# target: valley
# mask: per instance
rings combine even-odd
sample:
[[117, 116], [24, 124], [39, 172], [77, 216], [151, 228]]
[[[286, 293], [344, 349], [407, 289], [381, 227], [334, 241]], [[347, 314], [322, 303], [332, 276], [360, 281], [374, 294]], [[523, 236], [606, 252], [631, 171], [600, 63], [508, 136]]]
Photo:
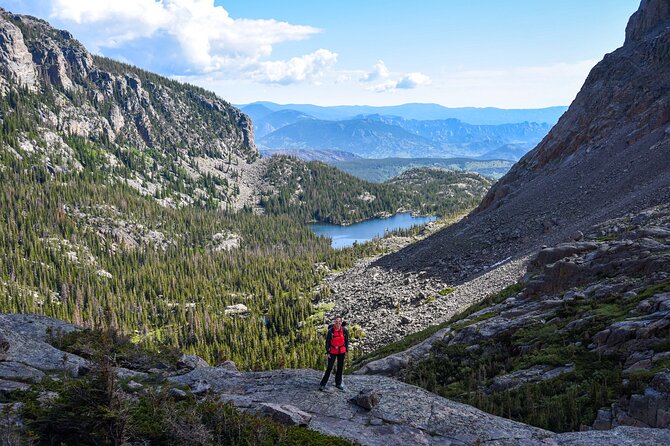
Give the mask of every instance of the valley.
[[[670, 104], [670, 8], [665, 0], [643, 0], [626, 27], [624, 44], [595, 65], [570, 106], [520, 109], [445, 107], [433, 103], [380, 106], [327, 106], [257, 102], [237, 107], [204, 88], [91, 53], [72, 34], [38, 18], [0, 9], [0, 341], [0, 445], [97, 444], [391, 445], [395, 444], [528, 446], [664, 445], [670, 443]], [[351, 225], [408, 214], [435, 220], [339, 249], [310, 229], [310, 224]], [[339, 314], [348, 323], [349, 345], [343, 386], [319, 388], [328, 324]], [[371, 73], [352, 72], [374, 94], [430, 86], [431, 80], [419, 72], [391, 73], [380, 59]], [[285, 64], [304, 66], [303, 79], [328, 82], [305, 68], [310, 58], [265, 62], [271, 46], [247, 58], [246, 77], [264, 87]], [[270, 20], [230, 21], [235, 26], [257, 25], [309, 34], [322, 30]], [[269, 88], [295, 88], [293, 80], [279, 76]], [[322, 48], [311, 58], [338, 56]], [[151, 8], [178, 7], [174, 3], [152, 2]], [[214, 58], [206, 70], [230, 61]]]
[[[6, 259], [0, 270], [0, 312], [42, 314], [101, 329], [113, 328], [152, 349], [167, 345], [197, 354], [214, 364], [233, 359], [241, 370], [263, 370], [281, 367], [319, 367], [323, 321], [316, 318], [314, 290], [326, 271], [347, 269], [358, 259], [382, 251], [378, 242], [335, 251], [326, 239], [316, 237], [305, 224], [309, 222], [351, 223], [403, 211], [440, 215], [463, 212], [476, 205], [493, 182], [476, 174], [430, 170], [382, 184], [368, 183], [321, 163], [307, 163], [288, 157], [259, 158], [248, 118], [213, 94], [110, 60], [91, 56], [77, 41], [36, 19], [2, 12], [3, 47], [5, 57], [23, 64], [4, 63], [1, 140], [2, 144], [2, 208], [8, 217], [0, 223], [0, 245]], [[46, 68], [23, 56], [47, 50]]]

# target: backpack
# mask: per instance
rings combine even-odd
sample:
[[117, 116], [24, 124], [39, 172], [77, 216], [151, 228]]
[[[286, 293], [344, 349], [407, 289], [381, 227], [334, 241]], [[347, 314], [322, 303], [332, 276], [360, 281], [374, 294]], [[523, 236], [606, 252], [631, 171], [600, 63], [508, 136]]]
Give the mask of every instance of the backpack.
[[336, 331], [334, 324], [331, 328], [331, 339], [329, 349], [329, 354], [341, 354], [346, 353], [346, 341], [344, 325], [341, 326], [339, 331]]

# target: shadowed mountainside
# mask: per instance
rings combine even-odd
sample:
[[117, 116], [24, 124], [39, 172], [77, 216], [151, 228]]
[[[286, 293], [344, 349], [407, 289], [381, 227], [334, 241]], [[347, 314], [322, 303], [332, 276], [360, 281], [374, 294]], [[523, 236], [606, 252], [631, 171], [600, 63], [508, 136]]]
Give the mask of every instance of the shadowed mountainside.
[[668, 201], [670, 197], [670, 21], [670, 6], [665, 0], [644, 0], [629, 22], [624, 46], [608, 55], [594, 67], [572, 105], [541, 143], [523, 158], [492, 188], [479, 207], [465, 220], [425, 240], [379, 260], [378, 265], [388, 268], [404, 270], [424, 270], [445, 280], [456, 283], [485, 271], [498, 262], [525, 254], [540, 246], [567, 239], [577, 230], [625, 213]]

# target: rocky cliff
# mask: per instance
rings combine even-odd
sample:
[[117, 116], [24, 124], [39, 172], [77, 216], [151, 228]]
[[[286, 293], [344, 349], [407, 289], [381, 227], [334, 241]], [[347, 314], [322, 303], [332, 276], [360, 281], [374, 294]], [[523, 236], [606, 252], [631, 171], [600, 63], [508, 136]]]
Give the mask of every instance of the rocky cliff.
[[595, 65], [575, 100], [556, 125], [537, 147], [526, 155], [491, 190], [476, 211], [461, 223], [381, 261], [383, 267], [409, 270], [424, 269], [449, 281], [457, 282], [488, 269], [492, 265], [511, 256], [517, 256], [543, 245], [566, 239], [577, 230], [633, 210], [669, 201], [670, 197], [670, 36], [670, 18], [667, 0], [644, 0], [628, 24], [625, 44]]
[[108, 171], [142, 193], [153, 195], [168, 206], [212, 200], [223, 205], [231, 205], [237, 201], [248, 165], [258, 158], [251, 123], [247, 116], [214, 94], [197, 87], [180, 83], [109, 59], [92, 55], [66, 31], [57, 30], [41, 20], [0, 10], [0, 91], [3, 97], [3, 122], [13, 118], [14, 126], [3, 129], [14, 138], [3, 145], [19, 159], [34, 158], [35, 165], [47, 165], [50, 170], [76, 170], [97, 168]]

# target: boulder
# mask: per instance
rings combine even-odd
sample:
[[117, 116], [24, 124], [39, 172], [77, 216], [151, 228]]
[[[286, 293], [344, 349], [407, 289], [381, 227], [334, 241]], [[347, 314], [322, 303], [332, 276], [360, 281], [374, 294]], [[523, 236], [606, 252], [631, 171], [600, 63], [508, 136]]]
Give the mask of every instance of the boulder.
[[597, 415], [596, 419], [594, 422], [592, 427], [596, 430], [608, 430], [612, 428], [612, 414], [611, 410], [599, 409]]
[[0, 379], [0, 398], [7, 398], [12, 392], [20, 390], [27, 390], [31, 387], [29, 384], [13, 381], [8, 380]]
[[0, 379], [10, 380], [31, 383], [38, 383], [45, 377], [45, 373], [37, 369], [21, 363], [13, 361], [6, 361], [4, 362], [0, 362]]
[[185, 391], [178, 388], [170, 388], [168, 392], [168, 394], [176, 400], [182, 400], [186, 399], [188, 395]]
[[651, 386], [655, 389], [666, 394], [670, 395], [670, 372], [666, 371], [655, 374], [651, 382]]
[[360, 391], [358, 395], [354, 399], [355, 403], [359, 406], [365, 408], [363, 409], [372, 410], [376, 406], [377, 406], [380, 400], [380, 395], [372, 389], [367, 388]]
[[509, 374], [498, 376], [493, 379], [493, 384], [487, 389], [489, 393], [499, 392], [514, 389], [525, 384], [546, 381], [557, 377], [564, 374], [573, 372], [575, 368], [574, 364], [567, 364], [561, 367], [553, 367], [545, 365], [537, 365], [527, 369], [519, 370]]
[[226, 370], [233, 371], [237, 372], [238, 370], [235, 363], [231, 360], [227, 360], [216, 367], [221, 368], [222, 368]]
[[259, 413], [260, 413], [271, 418], [275, 421], [288, 425], [308, 426], [312, 418], [312, 415], [299, 409], [293, 405], [287, 404], [261, 403]]
[[542, 266], [551, 264], [561, 259], [572, 256], [581, 254], [598, 249], [598, 244], [591, 242], [575, 242], [569, 243], [560, 244], [554, 247], [540, 250], [535, 258], [531, 261], [533, 265]]
[[144, 386], [141, 384], [135, 381], [131, 380], [126, 385], [128, 389], [135, 392], [136, 391], [141, 390]]
[[190, 385], [191, 390], [194, 395], [202, 395], [206, 394], [210, 391], [211, 387], [211, 385], [205, 381], [203, 380], [199, 380]]
[[38, 395], [37, 400], [42, 406], [47, 406], [49, 405], [59, 397], [59, 393], [52, 391], [43, 391]]
[[228, 306], [224, 309], [224, 313], [227, 315], [244, 315], [248, 313], [249, 311], [247, 306], [243, 304], [237, 304], [229, 306]]
[[200, 357], [196, 355], [183, 354], [177, 363], [178, 367], [183, 368], [193, 369], [201, 367], [208, 367], [209, 365], [205, 360]]
[[114, 370], [118, 379], [145, 379], [149, 376], [146, 372], [141, 372], [121, 367], [114, 368]]
[[67, 372], [74, 376], [83, 375], [90, 370], [90, 362], [78, 356], [58, 350], [47, 342], [51, 337], [61, 333], [67, 333], [81, 329], [74, 325], [42, 316], [6, 314], [0, 314], [0, 336], [2, 340], [2, 359], [7, 362], [21, 363], [29, 367], [43, 371]]

